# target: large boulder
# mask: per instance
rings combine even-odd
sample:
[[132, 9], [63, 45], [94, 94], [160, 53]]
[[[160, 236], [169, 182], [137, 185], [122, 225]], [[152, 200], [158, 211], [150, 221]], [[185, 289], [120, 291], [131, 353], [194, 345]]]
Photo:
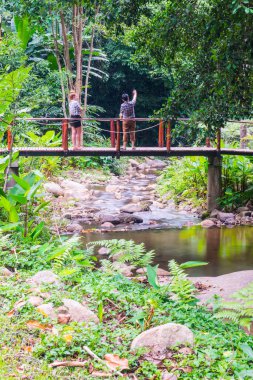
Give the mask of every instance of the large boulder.
[[56, 196], [61, 196], [65, 193], [64, 192], [61, 186], [56, 183], [52, 182], [48, 182], [44, 184], [44, 188], [46, 191], [47, 192], [52, 194]]
[[44, 270], [42, 271], [41, 271], [36, 274], [29, 279], [28, 278], [28, 282], [32, 284], [39, 285], [44, 283], [55, 284], [59, 285], [59, 280], [58, 276], [51, 271], [49, 270]]
[[200, 223], [202, 227], [206, 228], [210, 228], [215, 226], [215, 225], [214, 221], [210, 220], [211, 219], [207, 219], [205, 220]]
[[229, 213], [219, 212], [217, 214], [217, 219], [218, 219], [223, 223], [228, 219], [234, 218], [234, 214], [233, 213]]
[[83, 228], [80, 224], [76, 223], [72, 223], [67, 226], [67, 231], [73, 233], [78, 233], [82, 232]]
[[150, 211], [150, 209], [149, 207], [151, 202], [144, 202], [142, 203], [137, 204], [135, 203], [131, 203], [124, 206], [119, 210], [122, 212], [129, 213], [131, 214], [136, 212], [149, 211]]
[[141, 217], [134, 215], [126, 213], [122, 213], [120, 217], [120, 222], [123, 224], [129, 224], [142, 223], [143, 221], [143, 219]]
[[148, 348], [153, 352], [165, 350], [174, 346], [183, 344], [184, 345], [193, 345], [194, 341], [194, 336], [191, 330], [186, 326], [174, 323], [168, 323], [150, 329], [143, 332], [134, 339], [131, 345], [131, 349], [135, 350], [140, 347]]
[[48, 317], [52, 319], [56, 319], [57, 317], [57, 315], [55, 311], [52, 303], [45, 303], [47, 304], [42, 304], [37, 307], [38, 312], [40, 313], [46, 317]]
[[85, 305], [83, 305], [80, 303], [74, 300], [70, 299], [63, 299], [63, 304], [67, 311], [70, 316], [70, 321], [81, 322], [93, 322], [98, 323], [99, 321], [98, 317]]
[[120, 215], [113, 215], [109, 214], [105, 215], [101, 214], [99, 215], [99, 219], [102, 225], [106, 223], [110, 223], [114, 225], [117, 225], [121, 223]]
[[152, 159], [152, 160], [148, 158], [145, 158], [147, 164], [150, 168], [155, 169], [162, 169], [166, 167], [168, 165], [165, 162], [157, 159]]

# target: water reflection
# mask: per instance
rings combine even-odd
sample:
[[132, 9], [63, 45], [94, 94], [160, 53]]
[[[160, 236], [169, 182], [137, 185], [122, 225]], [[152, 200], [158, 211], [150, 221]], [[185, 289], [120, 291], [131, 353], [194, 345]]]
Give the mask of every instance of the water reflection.
[[215, 229], [203, 229], [197, 226], [189, 228], [182, 229], [148, 230], [119, 232], [97, 233], [89, 233], [84, 236], [84, 242], [106, 239], [120, 238], [127, 239], [132, 239], [137, 243], [144, 242], [147, 249], [154, 249], [156, 252], [155, 262], [159, 264], [161, 268], [167, 269], [167, 261], [173, 258], [180, 262], [195, 260], [208, 261], [209, 265], [204, 267], [196, 268], [190, 270], [190, 274], [194, 276], [216, 276], [236, 271], [253, 269], [253, 227], [243, 227]]

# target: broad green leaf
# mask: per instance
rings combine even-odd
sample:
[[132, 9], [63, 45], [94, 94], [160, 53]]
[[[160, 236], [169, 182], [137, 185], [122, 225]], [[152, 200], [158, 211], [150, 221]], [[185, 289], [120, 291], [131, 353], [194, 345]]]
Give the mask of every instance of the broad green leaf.
[[33, 212], [35, 216], [38, 212], [39, 211], [42, 209], [44, 209], [49, 203], [50, 205], [50, 201], [45, 201], [47, 202], [43, 202], [35, 208], [34, 208]]
[[3, 232], [8, 232], [16, 229], [19, 225], [19, 223], [10, 223], [8, 224], [7, 224], [0, 226], [0, 231]]
[[149, 265], [146, 267], [147, 273], [147, 278], [150, 285], [156, 289], [159, 289], [160, 287], [159, 283], [158, 282], [157, 273], [158, 265], [157, 265], [153, 267]]
[[100, 322], [103, 322], [103, 316], [104, 312], [103, 303], [101, 300], [98, 305], [98, 317]]
[[11, 199], [12, 199], [18, 203], [23, 204], [21, 205], [25, 205], [27, 202], [27, 198], [21, 195], [11, 194], [10, 193], [9, 198], [11, 197]]
[[248, 344], [244, 343], [240, 345], [241, 350], [251, 359], [253, 360], [253, 350]]
[[39, 236], [42, 231], [44, 227], [45, 223], [43, 221], [39, 223], [33, 230], [31, 234], [32, 239], [34, 240]]
[[13, 173], [12, 172], [12, 176], [15, 181], [22, 189], [26, 190], [26, 191], [30, 189], [30, 186], [28, 182], [27, 182], [23, 179]]
[[5, 198], [5, 197], [1, 195], [0, 198], [0, 207], [2, 207], [8, 212], [10, 212], [10, 210], [12, 206], [9, 200]]
[[15, 206], [11, 206], [9, 214], [9, 221], [13, 223], [15, 223], [19, 221], [19, 217]]
[[191, 268], [196, 267], [207, 265], [208, 265], [208, 262], [194, 261], [190, 261], [183, 263], [179, 266], [183, 269]]

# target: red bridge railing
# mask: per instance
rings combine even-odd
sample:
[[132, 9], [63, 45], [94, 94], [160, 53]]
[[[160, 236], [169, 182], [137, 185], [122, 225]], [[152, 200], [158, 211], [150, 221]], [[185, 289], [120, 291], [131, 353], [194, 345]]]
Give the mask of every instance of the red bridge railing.
[[[134, 118], [135, 122], [142, 122], [155, 123], [153, 126], [142, 129], [137, 129], [136, 133], [142, 132], [143, 130], [158, 129], [158, 142], [157, 147], [166, 152], [170, 152], [172, 143], [172, 129], [171, 131], [172, 122], [157, 118]], [[88, 122], [109, 123], [109, 129], [100, 129], [106, 132], [110, 135], [111, 148], [115, 149], [116, 152], [120, 152], [120, 146], [122, 131], [122, 120], [118, 118], [82, 118], [82, 122]], [[14, 120], [17, 121], [38, 122], [50, 127], [49, 122], [54, 122], [61, 126], [62, 132], [62, 144], [61, 148], [66, 153], [69, 149], [69, 135], [68, 130], [70, 121], [74, 119], [50, 118], [18, 118]], [[13, 124], [7, 128], [7, 149], [11, 150], [14, 138], [13, 136], [12, 129], [14, 126]], [[216, 141], [216, 150], [220, 152], [221, 146], [221, 129], [219, 128], [217, 132]], [[238, 121], [232, 120], [230, 122], [253, 125], [253, 121], [243, 120]], [[206, 138], [206, 148], [211, 147], [210, 138]], [[189, 118], [179, 118], [174, 121], [189, 121]], [[84, 130], [84, 137], [85, 135], [85, 128]]]

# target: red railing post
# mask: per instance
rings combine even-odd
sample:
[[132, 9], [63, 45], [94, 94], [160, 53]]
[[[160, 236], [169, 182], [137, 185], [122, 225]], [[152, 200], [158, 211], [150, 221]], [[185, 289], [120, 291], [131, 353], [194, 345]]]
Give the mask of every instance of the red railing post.
[[164, 124], [162, 120], [160, 120], [159, 123], [159, 130], [158, 141], [158, 145], [159, 147], [163, 147], [164, 145]]
[[11, 129], [11, 125], [9, 125], [7, 131], [7, 149], [10, 151], [12, 148], [13, 141], [13, 137]]
[[207, 137], [206, 140], [206, 147], [209, 147], [207, 148], [211, 147], [210, 137]]
[[219, 126], [217, 133], [217, 150], [220, 151], [221, 147], [221, 129]]
[[65, 119], [63, 119], [62, 122], [62, 148], [64, 151], [68, 151], [68, 121]]
[[119, 152], [120, 152], [120, 122], [118, 119], [116, 123], [117, 127], [117, 134], [116, 147], [116, 151]]
[[114, 148], [115, 148], [115, 125], [114, 120], [110, 120], [110, 131], [111, 147]]
[[169, 121], [167, 126], [166, 141], [166, 148], [168, 152], [170, 151], [171, 147], [171, 121]]

